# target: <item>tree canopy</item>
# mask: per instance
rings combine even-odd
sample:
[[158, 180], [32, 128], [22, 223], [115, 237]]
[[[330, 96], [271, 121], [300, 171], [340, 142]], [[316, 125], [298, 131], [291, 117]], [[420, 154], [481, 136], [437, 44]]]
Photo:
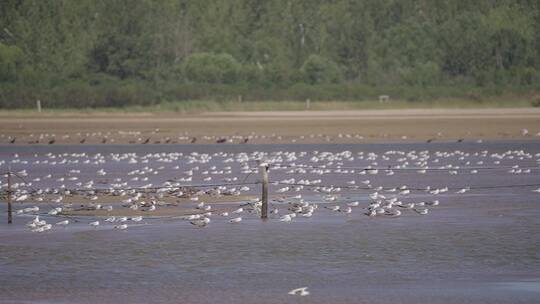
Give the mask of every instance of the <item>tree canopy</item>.
[[[370, 86], [421, 86], [471, 84], [476, 86], [507, 85], [527, 86], [540, 83], [540, 2], [535, 0], [483, 0], [471, 1], [455, 0], [439, 1], [417, 0], [274, 0], [270, 1], [244, 0], [213, 1], [199, 0], [5, 0], [0, 2], [0, 106], [10, 107], [32, 103], [39, 95], [59, 106], [106, 106], [119, 89], [145, 91], [146, 102], [155, 102], [165, 98], [173, 99], [194, 98], [186, 90], [195, 87], [222, 85], [228, 86], [294, 88], [299, 84], [312, 85], [338, 84]], [[131, 92], [126, 99], [130, 102], [144, 102], [129, 96], [140, 93]]]

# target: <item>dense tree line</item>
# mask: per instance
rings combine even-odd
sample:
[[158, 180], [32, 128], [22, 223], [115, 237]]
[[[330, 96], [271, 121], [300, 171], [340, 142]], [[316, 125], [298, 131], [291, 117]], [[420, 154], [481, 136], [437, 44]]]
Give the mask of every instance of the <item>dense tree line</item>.
[[523, 87], [537, 88], [540, 81], [540, 0], [452, 0], [440, 1], [418, 0], [273, 0], [269, 1], [249, 0], [76, 0], [1, 0], [0, 5], [0, 107], [30, 106], [39, 98], [54, 106], [120, 106], [128, 104], [152, 104], [161, 100], [216, 99], [244, 95], [248, 99], [293, 99], [309, 97], [313, 99], [364, 99], [378, 93], [377, 88], [415, 88], [416, 92], [429, 91], [429, 87], [474, 87], [478, 88]]

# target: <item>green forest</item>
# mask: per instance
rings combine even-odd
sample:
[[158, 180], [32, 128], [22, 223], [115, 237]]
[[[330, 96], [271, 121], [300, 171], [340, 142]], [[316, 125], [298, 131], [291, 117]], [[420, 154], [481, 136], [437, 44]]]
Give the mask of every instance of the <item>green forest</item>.
[[33, 108], [38, 99], [49, 107], [64, 108], [119, 107], [130, 105], [151, 105], [168, 102], [242, 99], [246, 102], [265, 100], [335, 100], [358, 101], [373, 99], [382, 94], [409, 101], [443, 98], [460, 98], [474, 101], [507, 93], [534, 96], [540, 92], [540, 1], [536, 0], [327, 0], [267, 0], [1, 0], [0, 5], [0, 108]]

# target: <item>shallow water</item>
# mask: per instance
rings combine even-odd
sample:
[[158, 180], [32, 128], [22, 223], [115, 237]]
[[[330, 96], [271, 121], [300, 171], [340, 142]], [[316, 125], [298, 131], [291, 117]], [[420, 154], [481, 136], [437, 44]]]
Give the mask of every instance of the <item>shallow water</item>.
[[[236, 225], [227, 223], [226, 219], [215, 217], [207, 228], [197, 229], [184, 221], [165, 219], [148, 219], [123, 231], [114, 230], [112, 226], [88, 227], [89, 219], [42, 234], [31, 233], [23, 226], [31, 217], [15, 217], [15, 224], [8, 226], [3, 218], [0, 225], [0, 303], [115, 303], [122, 302], [145, 303], [307, 303], [536, 303], [540, 297], [540, 194], [530, 191], [539, 187], [472, 189], [463, 195], [450, 191], [435, 197], [442, 203], [424, 216], [410, 212], [398, 218], [367, 217], [358, 209], [348, 216], [321, 208], [311, 219], [298, 219], [287, 225], [273, 218], [263, 223], [253, 215], [243, 215], [244, 220]], [[152, 181], [157, 184], [177, 175], [167, 163], [156, 163], [155, 159], [143, 164], [111, 163], [96, 165], [31, 165], [32, 160], [44, 158], [45, 153], [81, 152], [106, 154], [136, 151], [138, 155], [161, 152], [203, 153], [269, 151], [361, 151], [381, 153], [388, 150], [415, 150], [480, 152], [501, 153], [507, 150], [521, 150], [533, 154], [540, 152], [540, 142], [497, 142], [493, 143], [364, 145], [223, 145], [48, 147], [0, 147], [0, 160], [11, 160], [14, 152], [31, 164], [11, 163], [12, 171], [27, 169], [29, 176], [55, 175], [76, 168], [81, 170], [80, 176], [89, 178], [104, 166], [112, 177], [121, 176], [130, 170], [144, 166], [166, 166]], [[503, 169], [469, 174], [450, 175], [446, 172], [430, 172], [424, 175], [402, 172], [389, 176], [383, 175], [329, 174], [321, 177], [325, 183], [344, 185], [346, 181], [370, 179], [374, 185], [421, 187], [451, 187], [531, 184], [540, 183], [540, 170], [532, 170], [530, 174], [509, 174]], [[370, 191], [344, 189], [339, 201], [359, 200], [366, 206]], [[500, 165], [537, 166], [534, 158], [503, 160]], [[306, 297], [290, 296], [287, 291], [306, 285], [312, 294]], [[403, 201], [429, 200], [434, 198], [422, 192], [415, 192]], [[271, 180], [290, 178], [283, 170], [270, 171]], [[346, 166], [367, 166], [370, 162], [357, 159]], [[443, 161], [464, 166], [458, 158], [449, 158]], [[305, 192], [306, 199], [321, 200], [313, 194]], [[395, 162], [378, 160], [381, 167]], [[207, 166], [220, 165], [217, 158]], [[2, 203], [0, 211], [5, 215], [6, 206]], [[38, 187], [52, 186], [43, 181]], [[295, 163], [307, 163], [305, 157]], [[283, 186], [271, 186], [272, 191]]]

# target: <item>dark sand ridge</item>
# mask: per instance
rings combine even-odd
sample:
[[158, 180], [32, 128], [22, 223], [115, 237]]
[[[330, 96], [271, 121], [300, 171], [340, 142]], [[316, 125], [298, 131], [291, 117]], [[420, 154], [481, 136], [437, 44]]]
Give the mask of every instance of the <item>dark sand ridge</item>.
[[[62, 201], [64, 208], [58, 217], [67, 216], [137, 216], [139, 215], [147, 217], [174, 217], [195, 214], [200, 214], [208, 212], [195, 208], [195, 205], [201, 202], [212, 206], [211, 212], [217, 214], [224, 212], [230, 212], [238, 208], [238, 206], [258, 197], [253, 195], [221, 195], [217, 196], [203, 195], [197, 195], [199, 201], [191, 201], [188, 197], [182, 198], [174, 197], [169, 195], [159, 199], [159, 207], [154, 211], [144, 211], [148, 208], [142, 207], [136, 210], [123, 206], [121, 201], [127, 197], [107, 195], [99, 195], [95, 201], [90, 201], [87, 197], [79, 195], [66, 195]], [[42, 202], [37, 202], [31, 198], [27, 200], [36, 206], [41, 206], [46, 209], [50, 204], [50, 200], [58, 195], [39, 195], [45, 200]], [[287, 197], [283, 195], [272, 195], [269, 200], [283, 199]], [[102, 206], [98, 211], [90, 207], [98, 204]], [[19, 203], [15, 203], [13, 207], [17, 210], [22, 208]], [[113, 206], [113, 210], [109, 211], [102, 209], [107, 206]], [[151, 198], [144, 198], [140, 200], [149, 202]]]
[[[195, 137], [197, 143], [213, 143], [222, 138], [230, 139], [236, 143], [242, 142], [251, 135], [247, 143], [327, 143], [397, 142], [434, 140], [443, 141], [489, 139], [514, 139], [535, 138], [540, 130], [540, 109], [532, 108], [517, 108], [513, 109], [440, 109], [340, 111], [254, 112], [221, 112], [194, 114], [156, 113], [41, 113], [0, 113], [0, 144], [8, 144], [15, 137], [15, 144], [24, 144], [35, 143], [40, 136], [39, 144], [48, 144], [54, 137], [54, 144], [79, 144], [83, 139], [85, 144], [94, 143], [106, 144], [149, 143], [191, 143]], [[524, 129], [529, 130], [528, 134], [522, 134]]]

